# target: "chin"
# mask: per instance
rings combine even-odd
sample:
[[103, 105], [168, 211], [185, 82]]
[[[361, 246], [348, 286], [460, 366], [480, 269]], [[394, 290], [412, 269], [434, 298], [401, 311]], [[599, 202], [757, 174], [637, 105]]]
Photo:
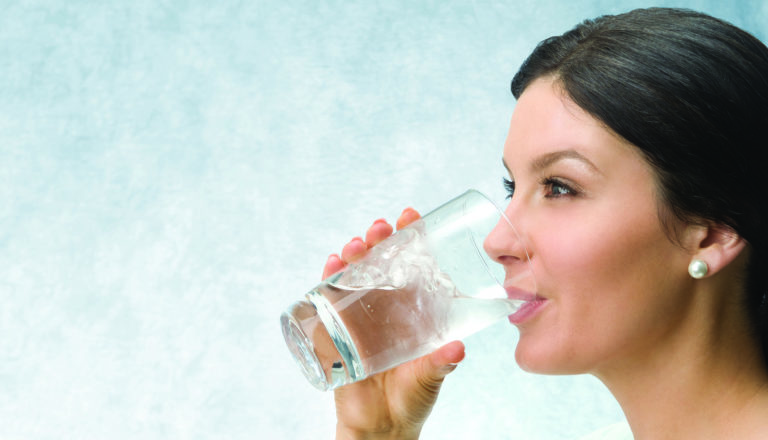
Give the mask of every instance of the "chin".
[[523, 343], [519, 343], [515, 351], [515, 359], [520, 368], [526, 372], [549, 375], [561, 375], [580, 374], [588, 371], [583, 366], [579, 365], [576, 359], [571, 355], [561, 352], [555, 352], [547, 350], [543, 350], [544, 347], [530, 347]]
[[522, 340], [518, 344], [515, 351], [515, 358], [516, 362], [521, 369], [527, 372], [533, 373], [548, 374], [548, 372], [551, 368], [551, 362], [549, 362], [546, 355], [539, 350], [533, 350], [527, 349], [526, 344]]

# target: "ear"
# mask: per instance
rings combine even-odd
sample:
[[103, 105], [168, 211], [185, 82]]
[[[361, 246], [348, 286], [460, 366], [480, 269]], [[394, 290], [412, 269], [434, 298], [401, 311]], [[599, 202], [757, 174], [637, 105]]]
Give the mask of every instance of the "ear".
[[722, 270], [737, 258], [742, 252], [746, 246], [746, 241], [733, 230], [721, 225], [708, 225], [704, 226], [692, 226], [691, 234], [688, 237], [691, 245], [689, 249], [693, 252], [692, 258], [703, 260], [707, 265], [709, 270], [707, 276], [717, 273]]

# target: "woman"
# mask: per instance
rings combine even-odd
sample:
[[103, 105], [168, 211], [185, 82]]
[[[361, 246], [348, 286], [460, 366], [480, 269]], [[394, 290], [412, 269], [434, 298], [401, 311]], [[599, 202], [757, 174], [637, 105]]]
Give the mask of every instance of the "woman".
[[[540, 42], [511, 82], [517, 100], [503, 154], [510, 200], [505, 212], [520, 230], [537, 280], [539, 301], [534, 311], [516, 323], [521, 333], [515, 353], [517, 362], [528, 371], [553, 374], [591, 373], [603, 381], [620, 403], [636, 439], [768, 439], [768, 375], [766, 298], [768, 271], [762, 172], [768, 122], [768, 49], [754, 37], [722, 21], [692, 11], [655, 8], [586, 21], [569, 32]], [[336, 391], [337, 438], [417, 438], [445, 377], [464, 356], [462, 343], [453, 342], [425, 357]], [[368, 231], [365, 240], [355, 239], [345, 246], [340, 257], [332, 255], [325, 266], [325, 276], [362, 256], [368, 248], [392, 233], [392, 226], [378, 220]], [[522, 260], [522, 245], [493, 232], [486, 240], [486, 252], [510, 270]], [[418, 213], [408, 208], [398, 221], [398, 228], [418, 218]]]

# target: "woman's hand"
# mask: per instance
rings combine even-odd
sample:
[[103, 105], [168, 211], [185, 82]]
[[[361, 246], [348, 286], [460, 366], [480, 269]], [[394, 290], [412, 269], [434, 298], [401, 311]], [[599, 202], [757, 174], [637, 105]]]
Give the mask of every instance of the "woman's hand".
[[[337, 414], [336, 440], [359, 439], [394, 439], [405, 440], [418, 438], [420, 431], [436, 400], [443, 380], [464, 357], [464, 345], [459, 341], [454, 341], [429, 354], [358, 382], [335, 389], [335, 398]], [[365, 239], [357, 237], [345, 245], [340, 256], [330, 255], [323, 273], [324, 279], [341, 269], [347, 264], [358, 260], [366, 254], [367, 250], [392, 234], [394, 228], [383, 220], [377, 220], [367, 231]], [[420, 214], [408, 207], [401, 215], [396, 224], [398, 230], [419, 219]]]

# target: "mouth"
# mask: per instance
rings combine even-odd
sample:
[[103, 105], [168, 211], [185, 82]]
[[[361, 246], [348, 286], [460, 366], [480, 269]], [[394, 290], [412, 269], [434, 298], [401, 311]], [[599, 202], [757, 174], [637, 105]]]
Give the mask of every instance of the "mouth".
[[513, 287], [505, 287], [508, 299], [518, 301], [526, 301], [524, 302], [534, 301], [538, 299], [544, 299], [536, 294], [519, 288]]
[[531, 318], [546, 304], [547, 300], [546, 298], [537, 295], [537, 294], [513, 287], [507, 287], [506, 289], [508, 299], [522, 302], [517, 311], [507, 317], [512, 324], [519, 325]]

